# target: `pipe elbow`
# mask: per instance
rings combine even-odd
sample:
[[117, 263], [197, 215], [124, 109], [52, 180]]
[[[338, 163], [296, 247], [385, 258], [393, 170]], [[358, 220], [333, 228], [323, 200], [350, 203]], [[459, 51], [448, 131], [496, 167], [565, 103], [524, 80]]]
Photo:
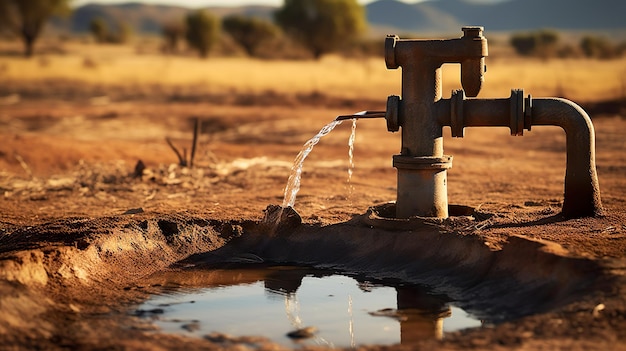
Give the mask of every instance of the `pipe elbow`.
[[532, 125], [549, 125], [562, 127], [566, 134], [567, 160], [565, 180], [564, 199], [562, 214], [568, 218], [599, 216], [603, 215], [603, 208], [601, 202], [599, 186], [595, 162], [595, 134], [593, 124], [590, 117], [580, 106], [569, 100], [558, 98], [541, 98], [532, 100], [532, 111], [531, 115]]
[[578, 134], [577, 138], [594, 140], [594, 129], [591, 119], [585, 111], [577, 104], [569, 100], [561, 98], [532, 98], [532, 125], [543, 125], [558, 126], [563, 128], [567, 134], [572, 133]]
[[465, 99], [463, 94], [457, 93], [451, 99], [438, 102], [436, 112], [438, 122], [443, 126], [450, 126], [454, 137], [463, 137], [463, 127], [486, 127], [491, 126], [510, 127], [513, 135], [522, 135], [523, 128], [530, 130], [531, 126], [559, 126], [565, 131], [567, 155], [562, 214], [567, 218], [577, 218], [603, 215], [599, 186], [595, 162], [595, 134], [592, 120], [581, 107], [573, 102], [562, 98], [527, 98], [523, 101], [523, 92], [519, 91], [512, 94], [510, 98], [502, 99]]

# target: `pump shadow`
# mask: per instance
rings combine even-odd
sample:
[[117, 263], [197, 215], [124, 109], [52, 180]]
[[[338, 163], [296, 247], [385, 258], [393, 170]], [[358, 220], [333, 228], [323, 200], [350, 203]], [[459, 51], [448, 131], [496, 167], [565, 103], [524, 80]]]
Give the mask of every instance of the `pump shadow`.
[[568, 219], [560, 213], [548, 217], [542, 218], [527, 222], [517, 223], [502, 223], [490, 225], [487, 225], [486, 228], [518, 228], [531, 227], [552, 224], [567, 221]]

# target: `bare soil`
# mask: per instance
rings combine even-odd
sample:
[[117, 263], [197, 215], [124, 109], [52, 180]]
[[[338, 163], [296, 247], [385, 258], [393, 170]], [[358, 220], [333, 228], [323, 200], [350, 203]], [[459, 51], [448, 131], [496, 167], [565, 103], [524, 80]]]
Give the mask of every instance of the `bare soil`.
[[[416, 345], [396, 345], [392, 349], [587, 350], [626, 349], [626, 119], [612, 111], [593, 115], [596, 137], [597, 164], [605, 216], [598, 218], [566, 219], [560, 216], [565, 168], [565, 132], [555, 127], [534, 127], [522, 137], [511, 137], [507, 129], [471, 128], [462, 139], [445, 138], [444, 149], [455, 158], [448, 174], [449, 202], [476, 208], [475, 214], [435, 223], [428, 229], [392, 231], [366, 224], [368, 207], [395, 200], [396, 173], [390, 159], [400, 148], [400, 135], [387, 132], [384, 120], [361, 120], [357, 126], [353, 176], [348, 184], [348, 139], [351, 121], [346, 121], [317, 145], [305, 163], [302, 184], [295, 206], [302, 222], [295, 215], [277, 228], [262, 222], [267, 206], [281, 204], [291, 163], [303, 144], [335, 116], [370, 109], [384, 109], [384, 101], [341, 101], [320, 95], [288, 99], [266, 96], [195, 101], [101, 96], [85, 98], [79, 94], [52, 99], [38, 96], [5, 98], [0, 106], [0, 190], [0, 345], [0, 349], [220, 349], [224, 348], [279, 349], [263, 338], [192, 338], [155, 332], [149, 322], [133, 314], [133, 308], [151, 294], [181, 286], [199, 286], [207, 281], [178, 281], [174, 287], [157, 274], [252, 252], [265, 260], [328, 265], [378, 276], [427, 283], [474, 306], [477, 311], [487, 311], [488, 305], [520, 311], [518, 317], [487, 327], [446, 334], [443, 340], [427, 339]], [[200, 118], [202, 127], [193, 167], [182, 167], [164, 139], [170, 138], [179, 150], [190, 153], [194, 119]]]

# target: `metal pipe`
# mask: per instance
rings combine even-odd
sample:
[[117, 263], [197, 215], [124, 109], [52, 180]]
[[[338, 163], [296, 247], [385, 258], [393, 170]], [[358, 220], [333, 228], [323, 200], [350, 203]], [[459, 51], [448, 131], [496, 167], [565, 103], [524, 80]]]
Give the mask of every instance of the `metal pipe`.
[[578, 105], [568, 100], [557, 98], [546, 98], [542, 99], [533, 99], [532, 114], [532, 125], [552, 125], [562, 127], [566, 134], [566, 144], [567, 152], [566, 171], [564, 189], [564, 198], [562, 212], [565, 217], [572, 218], [591, 216], [599, 216], [603, 214], [600, 192], [595, 163], [595, 136], [593, 124], [585, 111]]
[[443, 155], [443, 134], [442, 127], [434, 117], [437, 103], [442, 98], [442, 77], [441, 66], [445, 63], [461, 63], [462, 83], [469, 96], [476, 96], [481, 88], [485, 69], [484, 58], [488, 54], [486, 38], [482, 35], [483, 27], [463, 27], [464, 36], [460, 38], [444, 40], [412, 40], [400, 39], [396, 36], [387, 36], [385, 43], [385, 60], [387, 68], [392, 69], [402, 68], [402, 99], [392, 96], [388, 102], [387, 117], [388, 129], [396, 131], [401, 127], [402, 143], [400, 154], [393, 157], [393, 164], [398, 170], [396, 217], [405, 218], [416, 216], [448, 218], [447, 189], [447, 169], [451, 167], [452, 157]]
[[512, 107], [519, 94], [513, 94], [509, 99], [471, 99], [463, 100], [461, 108], [453, 106], [457, 103], [452, 99], [444, 99], [439, 102], [436, 109], [437, 120], [440, 125], [453, 127], [452, 110], [462, 110], [462, 127], [510, 127], [514, 135], [522, 135], [518, 125], [524, 125], [526, 129], [530, 130], [530, 126], [559, 126], [566, 132], [566, 168], [562, 214], [567, 218], [576, 218], [590, 216], [601, 216], [603, 212], [595, 163], [595, 137], [593, 125], [590, 118], [582, 108], [569, 100], [558, 98], [544, 98], [534, 99], [529, 96], [524, 101], [523, 106], [518, 106], [517, 114]]
[[[452, 157], [443, 155], [443, 126], [451, 126], [452, 137], [463, 137], [465, 127], [501, 126], [510, 128], [511, 134], [520, 136], [533, 125], [552, 125], [562, 127], [566, 132], [567, 156], [564, 199], [562, 213], [567, 218], [601, 215], [603, 211], [595, 165], [595, 140], [593, 126], [589, 117], [579, 106], [567, 100], [554, 98], [533, 99], [529, 96], [525, 100], [523, 90], [513, 90], [510, 98], [492, 99], [466, 99], [465, 95], [475, 97], [480, 91], [486, 69], [484, 62], [488, 54], [487, 43], [482, 27], [463, 27], [464, 34], [462, 38], [443, 40], [414, 40], [400, 39], [396, 36], [388, 36], [385, 41], [385, 62], [388, 69], [402, 68], [402, 96], [392, 96], [388, 98], [386, 116], [388, 130], [392, 132], [402, 129], [402, 145], [400, 154], [393, 157], [393, 164], [398, 170], [396, 217], [401, 218], [420, 216], [444, 218], [448, 217], [446, 169], [451, 167]], [[462, 90], [454, 91], [450, 99], [441, 99], [441, 66], [445, 63], [460, 63]]]
[[356, 119], [371, 118], [369, 119], [378, 118], [385, 118], [387, 112], [385, 111], [362, 111], [357, 113], [349, 115], [341, 115], [336, 117], [335, 120], [337, 121], [341, 121], [351, 119]]

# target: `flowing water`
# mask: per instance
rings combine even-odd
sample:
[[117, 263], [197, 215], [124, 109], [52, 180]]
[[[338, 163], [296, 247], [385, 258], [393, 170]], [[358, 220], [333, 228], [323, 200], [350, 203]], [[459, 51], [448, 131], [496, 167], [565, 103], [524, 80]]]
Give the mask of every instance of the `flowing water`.
[[[261, 269], [245, 269], [206, 271], [193, 271], [194, 279], [205, 276], [216, 282], [212, 287], [182, 291], [172, 294], [155, 296], [147, 301], [136, 311], [138, 315], [152, 318], [154, 323], [164, 332], [177, 333], [198, 337], [214, 334], [236, 337], [259, 335], [291, 348], [308, 345], [319, 345], [335, 347], [356, 347], [363, 344], [390, 345], [400, 343], [407, 345], [424, 339], [441, 339], [444, 333], [470, 327], [479, 327], [483, 324], [449, 303], [449, 299], [439, 295], [433, 295], [425, 288], [419, 286], [384, 282], [332, 272], [298, 267], [274, 266]], [[305, 337], [296, 339], [288, 337], [287, 333], [305, 328], [316, 331]], [[158, 314], [143, 313], [158, 310]]]
[[304, 161], [309, 154], [320, 139], [329, 133], [338, 125], [343, 122], [340, 120], [334, 120], [325, 126], [312, 138], [305, 143], [302, 149], [295, 158], [287, 184], [284, 191], [284, 199], [282, 205], [283, 208], [289, 207], [293, 207], [295, 202], [296, 196], [300, 188], [302, 169]]
[[351, 133], [348, 141], [349, 151], [348, 150], [349, 159], [348, 176], [347, 180], [348, 188], [348, 192], [349, 196], [351, 196], [354, 188], [351, 182], [353, 171], [355, 167], [354, 160], [354, 145], [356, 134], [357, 119], [355, 117], [352, 121]]
[[[337, 126], [342, 123], [342, 120], [335, 120], [325, 126], [312, 138], [305, 143], [302, 149], [295, 158], [287, 184], [284, 191], [284, 197], [282, 207], [294, 207], [296, 196], [300, 188], [302, 172], [304, 161], [321, 138], [328, 134]], [[347, 182], [349, 195], [352, 194], [353, 188], [351, 181], [355, 165], [354, 162], [354, 145], [356, 133], [357, 118], [353, 118], [352, 121], [351, 133], [348, 142], [349, 149], [348, 153], [349, 159], [348, 173]]]

